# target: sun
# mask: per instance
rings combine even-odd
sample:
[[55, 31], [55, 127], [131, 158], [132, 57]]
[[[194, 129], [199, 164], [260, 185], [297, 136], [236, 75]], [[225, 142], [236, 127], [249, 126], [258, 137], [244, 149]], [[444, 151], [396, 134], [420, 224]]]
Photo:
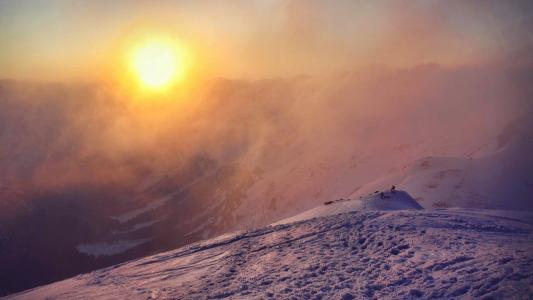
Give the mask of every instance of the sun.
[[159, 39], [150, 39], [136, 45], [131, 53], [130, 64], [133, 73], [142, 86], [151, 89], [162, 89], [181, 79], [185, 70], [186, 61], [182, 51], [175, 42], [169, 40]]

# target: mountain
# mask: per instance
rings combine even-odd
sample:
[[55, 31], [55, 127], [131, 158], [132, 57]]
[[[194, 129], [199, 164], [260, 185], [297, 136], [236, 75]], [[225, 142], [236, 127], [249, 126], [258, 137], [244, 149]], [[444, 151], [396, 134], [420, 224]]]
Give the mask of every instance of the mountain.
[[530, 196], [533, 192], [533, 179], [530, 175], [533, 167], [533, 128], [527, 120], [519, 119], [507, 126], [495, 139], [464, 157], [455, 157], [431, 156], [419, 158], [402, 166], [385, 176], [362, 186], [348, 197], [353, 198], [358, 198], [378, 190], [383, 190], [395, 185], [410, 192], [424, 207], [431, 208], [460, 207], [523, 210], [533, 211], [533, 204], [530, 200]]
[[304, 77], [250, 81], [221, 79], [205, 84], [197, 94], [167, 102], [138, 103], [104, 85], [92, 84], [53, 84], [0, 81], [0, 145], [0, 206], [0, 296], [142, 257], [162, 252], [238, 230], [250, 230], [292, 217], [324, 203], [341, 199], [362, 199], [375, 192], [389, 190], [392, 185], [407, 191], [425, 208], [450, 207], [531, 210], [532, 129], [528, 77], [511, 70], [477, 67], [446, 68], [434, 65], [425, 65], [403, 70], [362, 70], [317, 78]]
[[148, 299], [209, 299], [292, 298], [315, 299], [325, 298], [344, 299], [409, 299], [452, 298], [459, 299], [482, 298], [528, 298], [533, 292], [533, 213], [478, 209], [449, 209], [425, 210], [405, 192], [386, 193], [387, 199], [374, 195], [358, 200], [344, 200], [326, 204], [288, 220], [284, 220], [261, 229], [231, 233], [166, 252], [95, 271], [7, 297], [6, 299], [77, 299], [84, 298], [109, 299], [113, 298]]
[[[345, 159], [335, 167], [326, 167], [318, 171], [311, 170], [310, 181], [319, 176], [330, 176], [335, 179], [339, 172], [351, 180], [338, 179], [326, 185], [337, 190], [326, 191], [323, 196], [313, 197], [308, 191], [321, 187], [314, 185], [304, 176], [296, 176], [300, 181], [297, 185], [305, 185], [308, 189], [293, 191], [277, 178], [287, 178], [296, 173], [308, 173], [307, 165], [297, 159], [276, 170], [250, 172], [245, 168], [238, 168], [236, 163], [229, 166], [218, 166], [215, 162], [199, 160], [195, 169], [199, 173], [184, 185], [176, 181], [171, 173], [145, 184], [137, 199], [153, 199], [148, 202], [133, 200], [131, 204], [142, 203], [109, 218], [120, 224], [106, 239], [77, 245], [76, 249], [83, 254], [98, 257], [118, 255], [134, 248], [141, 248], [151, 244], [172, 247], [177, 235], [188, 241], [207, 238], [241, 226], [249, 221], [249, 227], [257, 227], [291, 213], [296, 213], [313, 203], [331, 201], [338, 199], [357, 199], [387, 189], [394, 185], [409, 191], [424, 207], [433, 208], [453, 207], [532, 210], [529, 196], [533, 191], [529, 171], [533, 166], [528, 154], [532, 147], [527, 138], [532, 135], [518, 132], [496, 146], [491, 145], [469, 157], [428, 157], [417, 159], [391, 171], [384, 177], [359, 187], [352, 193], [354, 181], [364, 173], [358, 168], [345, 170], [350, 161]], [[378, 156], [367, 158], [366, 164], [379, 164], [382, 159]], [[248, 179], [244, 185], [241, 181], [226, 184], [234, 176], [239, 180]], [[233, 192], [221, 189], [212, 189], [220, 186], [236, 188]], [[259, 201], [258, 190], [267, 201]], [[211, 202], [199, 202], [200, 198], [210, 198]], [[255, 211], [262, 206], [262, 212], [259, 216]], [[520, 163], [514, 157], [525, 158]], [[195, 217], [186, 218], [188, 214]], [[195, 173], [188, 171], [189, 176]], [[313, 200], [306, 200], [306, 196]], [[285, 208], [280, 210], [276, 206]]]

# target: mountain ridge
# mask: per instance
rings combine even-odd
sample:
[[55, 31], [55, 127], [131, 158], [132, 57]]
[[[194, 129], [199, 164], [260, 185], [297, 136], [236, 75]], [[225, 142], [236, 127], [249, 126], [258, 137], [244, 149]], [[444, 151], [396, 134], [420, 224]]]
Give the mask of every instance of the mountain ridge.
[[[393, 209], [394, 200], [407, 203], [404, 193], [400, 191], [383, 200], [373, 195], [365, 200], [370, 202], [389, 201], [391, 210], [359, 210], [329, 215], [323, 211], [316, 211], [295, 222], [274, 224], [257, 230], [235, 232], [192, 244], [178, 249], [131, 261], [9, 296], [4, 299], [25, 299], [46, 298], [63, 299], [86, 298], [102, 299], [113, 298], [147, 299], [196, 299], [305, 298], [369, 299], [375, 297], [384, 299], [449, 298], [493, 297], [502, 298], [532, 295], [533, 289], [533, 213], [474, 209]], [[350, 201], [335, 202], [325, 207], [341, 205]]]

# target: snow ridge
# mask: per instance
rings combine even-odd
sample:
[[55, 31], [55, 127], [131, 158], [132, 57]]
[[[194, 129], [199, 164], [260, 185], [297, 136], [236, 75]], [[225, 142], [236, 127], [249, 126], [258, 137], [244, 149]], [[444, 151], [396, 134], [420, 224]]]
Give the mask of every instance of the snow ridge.
[[289, 218], [277, 222], [274, 224], [286, 224], [318, 217], [328, 216], [352, 211], [373, 210], [389, 210], [412, 209], [423, 209], [423, 207], [405, 191], [383, 192], [383, 197], [379, 190], [367, 195], [362, 196], [357, 199], [345, 199], [343, 198], [325, 202], [323, 206], [319, 206]]
[[533, 293], [533, 214], [482, 210], [446, 209], [439, 210], [357, 211], [305, 220], [294, 223], [270, 226], [257, 230], [230, 234], [214, 239], [193, 244], [179, 249], [104, 269], [14, 295], [7, 299], [30, 299], [51, 297], [57, 299], [89, 298], [172, 299], [257, 299], [261, 298], [306, 299], [396, 299], [469, 298], [489, 297], [501, 299], [527, 297]]

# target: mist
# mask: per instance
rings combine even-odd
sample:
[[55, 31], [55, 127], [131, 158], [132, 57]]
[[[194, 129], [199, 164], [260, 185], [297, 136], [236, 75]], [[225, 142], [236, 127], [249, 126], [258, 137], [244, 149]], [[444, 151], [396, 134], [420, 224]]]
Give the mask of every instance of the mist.
[[448, 68], [437, 65], [423, 65], [407, 69], [370, 68], [321, 77], [303, 77], [251, 81], [218, 79], [206, 83], [202, 90], [177, 101], [136, 102], [105, 87], [96, 85], [38, 84], [3, 81], [1, 91], [1, 139], [4, 146], [2, 153], [2, 178], [23, 182], [37, 188], [61, 190], [65, 188], [88, 185], [96, 189], [102, 186], [119, 186], [133, 189], [148, 176], [182, 168], [199, 156], [208, 157], [220, 164], [238, 162], [251, 168], [274, 169], [301, 155], [335, 157], [337, 153], [334, 148], [346, 149], [346, 155], [359, 155], [363, 153], [385, 153], [390, 146], [421, 141], [428, 146], [427, 155], [463, 156], [475, 145], [497, 135], [510, 122], [529, 113], [531, 93], [527, 83], [532, 73], [529, 69], [504, 68], [499, 66]]
[[[0, 295], [177, 247], [232, 231], [261, 227], [333, 200], [359, 197], [395, 186], [406, 189], [424, 208], [443, 208], [466, 203], [470, 208], [532, 210], [533, 126], [530, 116], [533, 112], [533, 8], [528, 1], [439, 2], [433, 1], [292, 1], [205, 1], [97, 2], [55, 1], [52, 6], [23, 1], [0, 3], [0, 124], [0, 263], [4, 268], [0, 278]], [[161, 92], [138, 92], [143, 89], [125, 79], [119, 62], [140, 32], [174, 36], [195, 55], [187, 79]], [[462, 182], [442, 201], [429, 175], [417, 185], [400, 185], [421, 166], [452, 161], [434, 170], [440, 176], [460, 173]], [[112, 255], [94, 255], [83, 250], [99, 248], [119, 241], [133, 242], [136, 246]]]

